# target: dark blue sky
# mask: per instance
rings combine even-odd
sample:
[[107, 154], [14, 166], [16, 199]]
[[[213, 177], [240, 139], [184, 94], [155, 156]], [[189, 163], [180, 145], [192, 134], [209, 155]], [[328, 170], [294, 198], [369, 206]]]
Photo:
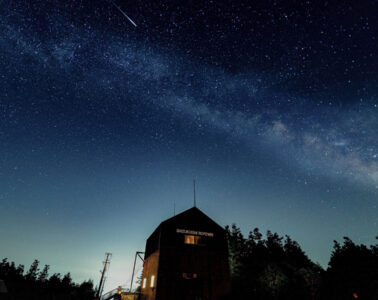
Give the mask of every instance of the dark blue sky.
[[236, 223], [246, 233], [256, 227], [289, 235], [299, 242], [310, 258], [326, 267], [334, 240], [349, 236], [358, 243], [373, 244], [377, 232], [378, 160], [377, 40], [377, 1], [301, 2], [295, 6], [291, 1], [195, 1], [159, 3], [155, 1], [119, 1], [115, 2], [137, 23], [135, 28], [109, 1], [0, 1], [0, 215], [1, 255], [28, 266], [35, 257], [52, 266], [52, 272], [70, 272], [76, 281], [92, 278], [97, 282], [104, 253], [109, 250], [114, 255], [106, 290], [129, 281], [135, 251], [144, 249], [145, 240], [159, 223], [173, 214], [173, 202], [178, 213], [192, 206], [192, 179], [196, 177], [199, 208], [222, 225]]

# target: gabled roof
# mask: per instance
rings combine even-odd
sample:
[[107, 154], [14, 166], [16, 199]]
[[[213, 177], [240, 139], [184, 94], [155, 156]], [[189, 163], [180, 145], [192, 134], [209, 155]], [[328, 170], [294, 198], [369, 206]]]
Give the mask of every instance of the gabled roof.
[[[159, 225], [150, 236], [148, 239], [149, 239], [160, 231], [162, 227], [168, 227], [181, 224], [182, 223], [199, 223], [203, 225], [205, 223], [210, 226], [218, 229], [223, 231], [224, 229], [223, 227], [218, 224], [209, 217], [199, 209], [197, 207], [193, 207], [179, 214], [168, 219], [167, 219], [159, 224]], [[192, 229], [197, 229], [195, 228], [189, 228]]]
[[201, 219], [206, 221], [212, 225], [218, 227], [223, 230], [223, 227], [218, 224], [209, 217], [199, 209], [197, 207], [193, 207], [185, 211], [162, 222], [159, 226], [163, 225], [169, 225], [178, 222], [186, 220], [197, 220]]
[[196, 206], [189, 209], [160, 223], [160, 224], [149, 237], [146, 244], [145, 258], [152, 254], [156, 249], [160, 249], [162, 245], [167, 246], [176, 244], [178, 241], [177, 230], [188, 230], [188, 232], [194, 232], [204, 234], [208, 233], [211, 234], [213, 242], [208, 244], [209, 247], [212, 244], [217, 245], [223, 244], [223, 239], [225, 239], [225, 229], [215, 222], [199, 209]]

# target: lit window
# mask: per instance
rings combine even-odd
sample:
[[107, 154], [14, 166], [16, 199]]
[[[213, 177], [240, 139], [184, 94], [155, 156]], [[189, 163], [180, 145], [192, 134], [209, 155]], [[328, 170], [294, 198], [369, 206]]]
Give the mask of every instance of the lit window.
[[185, 241], [184, 239], [185, 244], [199, 244], [200, 238], [200, 236], [190, 235], [185, 235]]
[[144, 278], [143, 281], [142, 288], [145, 288], [146, 286], [146, 278]]
[[183, 273], [182, 275], [184, 279], [194, 279], [198, 278], [198, 274], [196, 273]]
[[151, 277], [151, 282], [150, 287], [153, 288], [154, 286], [155, 277], [153, 274]]

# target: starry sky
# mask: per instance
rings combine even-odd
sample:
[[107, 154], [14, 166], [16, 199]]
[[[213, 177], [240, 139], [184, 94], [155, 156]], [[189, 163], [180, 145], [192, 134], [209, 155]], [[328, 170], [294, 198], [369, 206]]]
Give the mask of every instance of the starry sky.
[[[192, 179], [196, 178], [198, 207], [223, 226], [235, 223], [246, 233], [258, 226], [263, 232], [269, 229], [297, 240], [311, 259], [326, 268], [334, 240], [347, 236], [358, 243], [373, 244], [378, 230], [378, 116], [377, 1], [272, 1], [229, 1], [75, 0], [0, 1], [0, 254], [28, 267], [35, 258], [51, 266], [51, 272], [70, 273], [76, 282], [91, 278], [98, 283], [105, 251], [113, 253], [105, 290], [130, 282], [133, 260], [136, 251], [144, 250], [145, 240], [160, 222], [178, 212], [190, 208], [193, 202]], [[136, 27], [123, 15], [130, 16]]]

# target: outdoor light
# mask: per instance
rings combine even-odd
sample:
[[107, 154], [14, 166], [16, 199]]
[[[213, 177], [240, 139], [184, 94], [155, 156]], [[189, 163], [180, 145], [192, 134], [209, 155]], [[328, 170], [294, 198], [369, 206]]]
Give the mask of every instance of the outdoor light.
[[143, 281], [142, 288], [145, 288], [146, 286], [146, 278], [144, 278]]

